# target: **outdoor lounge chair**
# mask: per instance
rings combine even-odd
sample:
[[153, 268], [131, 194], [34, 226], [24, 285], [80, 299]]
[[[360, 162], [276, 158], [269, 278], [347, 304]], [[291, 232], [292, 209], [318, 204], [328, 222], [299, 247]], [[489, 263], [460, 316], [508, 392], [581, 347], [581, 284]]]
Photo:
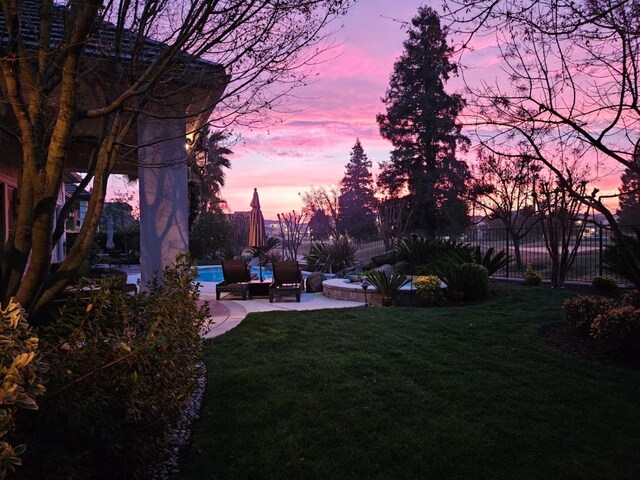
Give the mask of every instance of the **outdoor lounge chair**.
[[216, 284], [216, 300], [220, 300], [220, 294], [223, 292], [241, 295], [243, 300], [246, 300], [249, 294], [249, 283], [251, 279], [250, 269], [244, 260], [223, 260], [222, 263], [223, 281]]
[[297, 261], [281, 261], [279, 262], [273, 262], [273, 281], [269, 288], [269, 300], [271, 304], [276, 296], [295, 295], [297, 302], [300, 302], [300, 296], [303, 289], [303, 278], [301, 269]]

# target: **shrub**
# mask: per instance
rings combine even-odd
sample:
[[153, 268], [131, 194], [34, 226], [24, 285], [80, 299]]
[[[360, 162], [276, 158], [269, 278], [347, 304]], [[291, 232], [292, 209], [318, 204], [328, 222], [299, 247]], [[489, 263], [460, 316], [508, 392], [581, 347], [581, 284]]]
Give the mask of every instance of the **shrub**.
[[523, 276], [524, 280], [524, 284], [530, 286], [537, 286], [541, 285], [542, 281], [542, 277], [539, 273], [535, 271], [531, 265], [527, 265], [526, 269]]
[[463, 299], [469, 301], [483, 300], [489, 296], [489, 279], [488, 270], [481, 265], [473, 263], [464, 263], [459, 265], [452, 262], [438, 264], [434, 268], [437, 274], [447, 285], [447, 293], [450, 299], [454, 300]]
[[0, 464], [0, 479], [4, 479], [8, 471], [14, 471], [16, 466], [21, 465], [20, 455], [25, 451], [26, 445], [13, 446], [7, 440], [7, 436], [14, 431], [17, 412], [19, 408], [32, 410], [37, 409], [36, 397], [43, 394], [45, 389], [42, 383], [41, 374], [45, 372], [45, 367], [38, 352], [38, 338], [32, 334], [31, 329], [25, 318], [25, 313], [19, 304], [9, 301], [6, 307], [0, 310]]
[[490, 247], [483, 255], [479, 246], [477, 246], [473, 252], [473, 257], [474, 263], [484, 266], [488, 270], [489, 276], [491, 276], [502, 268], [507, 266], [512, 260], [505, 250], [495, 251], [494, 247]]
[[421, 238], [419, 237], [408, 237], [401, 240], [395, 245], [395, 253], [398, 260], [406, 261], [418, 265], [427, 265], [433, 262], [437, 258], [438, 254], [444, 250], [443, 242], [439, 240]]
[[366, 278], [370, 284], [374, 286], [383, 297], [383, 304], [390, 302], [395, 292], [408, 282], [408, 278], [404, 275], [395, 274], [389, 275], [382, 271], [375, 270], [367, 273]]
[[319, 271], [327, 273], [335, 273], [350, 267], [355, 264], [357, 250], [347, 236], [341, 236], [330, 243], [315, 243], [311, 245], [309, 252], [305, 259], [307, 263], [307, 268], [311, 271]]
[[208, 308], [196, 306], [199, 297], [194, 271], [184, 257], [179, 257], [174, 268], [165, 268], [162, 285], [155, 281], [148, 292], [131, 297], [114, 288], [107, 280], [87, 298], [75, 297], [63, 307], [57, 321], [45, 329], [42, 336], [51, 366], [50, 394], [42, 411], [43, 415], [29, 432], [39, 439], [38, 465], [50, 476], [37, 472], [31, 478], [58, 478], [51, 472], [64, 472], [60, 478], [134, 478], [153, 459], [158, 446], [173, 424], [179, 420], [199, 376], [196, 365], [201, 353], [201, 332], [207, 324]]
[[606, 247], [603, 252], [602, 260], [605, 267], [612, 272], [634, 283], [638, 280], [632, 267], [634, 264], [634, 259], [640, 255], [640, 230], [634, 228], [634, 236], [623, 236], [620, 243]]
[[430, 275], [428, 276], [420, 276], [414, 279], [413, 283], [416, 289], [416, 290], [420, 305], [425, 306], [441, 306], [447, 303], [442, 291], [441, 284], [441, 280], [436, 276]]
[[617, 281], [613, 278], [608, 276], [597, 276], [592, 278], [592, 287], [598, 292], [605, 294], [613, 294], [617, 293], [618, 289], [618, 285]]
[[612, 309], [616, 306], [615, 302], [607, 298], [591, 296], [577, 296], [566, 300], [562, 307], [564, 319], [574, 331], [580, 335], [585, 336], [589, 336], [591, 326], [596, 317], [602, 313]]
[[616, 355], [637, 357], [640, 353], [640, 309], [628, 305], [614, 308], [603, 312], [595, 318], [591, 326], [591, 336], [608, 350]]
[[463, 283], [462, 290], [465, 300], [471, 300], [469, 301], [483, 300], [488, 298], [490, 292], [489, 287], [489, 273], [486, 267], [473, 263], [465, 263], [460, 266], [461, 276]]
[[623, 305], [629, 305], [634, 306], [640, 308], [640, 292], [634, 289], [627, 292], [622, 295], [622, 301]]

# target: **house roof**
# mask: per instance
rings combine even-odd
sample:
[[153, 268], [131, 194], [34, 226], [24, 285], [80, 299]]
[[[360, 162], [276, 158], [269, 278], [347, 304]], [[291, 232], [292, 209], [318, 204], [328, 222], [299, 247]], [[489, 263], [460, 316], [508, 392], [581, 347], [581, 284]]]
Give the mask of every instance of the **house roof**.
[[[73, 183], [65, 183], [64, 185], [65, 191], [65, 195], [67, 198], [72, 196], [71, 195], [78, 189], [78, 185], [77, 185]], [[90, 198], [91, 194], [85, 190], [84, 189], [80, 191], [78, 199], [82, 200], [87, 200]]]
[[[137, 33], [128, 29], [124, 29], [119, 52], [115, 50], [117, 28], [112, 22], [102, 21], [96, 24], [85, 48], [86, 55], [96, 58], [112, 59], [117, 58], [124, 61], [131, 60], [136, 45]], [[38, 0], [23, 0], [17, 3], [20, 15], [20, 35], [26, 46], [36, 48], [39, 43], [40, 19]], [[51, 16], [51, 23], [50, 46], [52, 50], [62, 50], [66, 43], [66, 34], [65, 18], [68, 13], [68, 6], [54, 3]], [[196, 57], [184, 52], [179, 55], [177, 60], [189, 69], [189, 73], [207, 73], [224, 74], [224, 69], [220, 64]], [[143, 63], [149, 63], [156, 59], [168, 45], [145, 36], [137, 59]], [[6, 31], [3, 9], [0, 9], [0, 57], [9, 53], [10, 41]]]

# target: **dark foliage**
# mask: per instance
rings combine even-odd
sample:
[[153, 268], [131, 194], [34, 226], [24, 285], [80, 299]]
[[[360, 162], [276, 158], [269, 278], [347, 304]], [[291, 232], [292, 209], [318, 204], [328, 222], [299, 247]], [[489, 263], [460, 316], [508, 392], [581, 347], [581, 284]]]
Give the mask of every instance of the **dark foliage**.
[[597, 276], [592, 279], [592, 287], [598, 292], [603, 294], [614, 295], [617, 293], [619, 288], [618, 283], [614, 278], [607, 276]]
[[329, 238], [333, 230], [331, 219], [323, 210], [317, 209], [311, 215], [309, 221], [309, 232], [311, 237], [311, 241], [324, 241]]
[[365, 152], [358, 138], [351, 151], [350, 159], [345, 168], [345, 174], [340, 185], [340, 195], [338, 199], [338, 223], [337, 227], [340, 234], [345, 234], [356, 240], [362, 240], [373, 237], [376, 232], [375, 215], [376, 201], [373, 186], [373, 178], [370, 170], [372, 165]]
[[447, 31], [441, 26], [439, 16], [430, 8], [421, 6], [408, 31], [408, 38], [404, 43], [404, 52], [395, 64], [384, 100], [386, 113], [377, 115], [381, 135], [394, 145], [390, 161], [383, 163], [378, 183], [390, 196], [397, 196], [406, 189], [408, 193], [408, 208], [413, 211], [410, 226], [433, 232], [443, 228], [459, 230], [465, 227], [467, 222], [467, 211], [463, 196], [469, 174], [467, 164], [456, 159], [456, 146], [468, 144], [468, 139], [461, 134], [461, 125], [456, 119], [466, 104], [460, 95], [447, 93], [444, 88], [445, 81], [457, 73], [457, 65], [451, 61], [452, 49], [447, 43]]
[[60, 313], [58, 321], [40, 332], [40, 340], [49, 368], [47, 391], [40, 409], [29, 418], [30, 422], [21, 433], [30, 446], [25, 456], [25, 478], [61, 479], [76, 478], [87, 479], [142, 478], [144, 468], [155, 459], [159, 445], [170, 428], [181, 416], [198, 376], [196, 365], [201, 353], [201, 331], [207, 324], [208, 308], [196, 306], [199, 295], [195, 282], [195, 274], [188, 263], [179, 258], [175, 268], [165, 268], [163, 285], [153, 284], [149, 292], [130, 297], [107, 282], [89, 293], [83, 292], [69, 301]]
[[477, 301], [486, 299], [489, 295], [489, 275], [487, 269], [481, 265], [470, 263], [457, 264], [452, 262], [445, 262], [434, 265], [433, 270], [447, 285], [447, 294], [451, 300]]
[[311, 271], [318, 271], [328, 273], [335, 273], [355, 265], [356, 255], [356, 248], [347, 237], [341, 236], [329, 243], [323, 243], [321, 242], [312, 244], [308, 254], [305, 258], [307, 264], [307, 268]]
[[619, 203], [617, 213], [620, 225], [631, 226], [636, 226], [640, 225], [640, 177], [638, 173], [626, 168], [621, 177], [621, 181]]
[[640, 230], [634, 230], [634, 236], [623, 236], [622, 241], [613, 246], [609, 246], [604, 249], [602, 259], [604, 266], [612, 272], [617, 274], [635, 284], [637, 283], [637, 277], [633, 266], [640, 257]]
[[220, 251], [230, 247], [231, 241], [231, 227], [228, 219], [226, 215], [220, 211], [205, 211], [199, 215], [195, 223], [191, 228], [189, 240], [189, 247], [191, 255], [196, 259], [215, 259], [220, 257]]

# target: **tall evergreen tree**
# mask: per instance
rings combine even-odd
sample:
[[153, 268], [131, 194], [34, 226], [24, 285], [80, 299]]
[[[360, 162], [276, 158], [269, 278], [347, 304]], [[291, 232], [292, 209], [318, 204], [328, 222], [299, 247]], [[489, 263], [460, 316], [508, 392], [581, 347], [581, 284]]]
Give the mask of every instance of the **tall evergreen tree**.
[[627, 226], [640, 226], [640, 175], [637, 173], [627, 168], [621, 176], [621, 185], [619, 189], [620, 193], [619, 199], [619, 206], [617, 212], [619, 219], [619, 224]]
[[376, 233], [375, 218], [376, 201], [373, 189], [373, 179], [370, 169], [372, 164], [365, 153], [359, 139], [357, 139], [355, 144], [351, 151], [349, 162], [345, 165], [345, 173], [340, 186], [340, 195], [338, 199], [339, 210], [338, 219], [338, 229], [340, 233], [347, 234], [355, 239], [360, 240], [370, 237]]
[[468, 139], [461, 134], [461, 125], [456, 119], [466, 103], [460, 95], [446, 93], [443, 86], [450, 76], [457, 73], [457, 65], [451, 61], [452, 49], [447, 43], [446, 30], [441, 27], [438, 15], [430, 7], [421, 7], [408, 30], [408, 38], [404, 43], [404, 52], [394, 66], [389, 87], [383, 100], [386, 106], [386, 113], [376, 115], [382, 137], [391, 141], [394, 147], [389, 161], [383, 163], [378, 183], [390, 196], [398, 196], [408, 191], [408, 208], [413, 210], [411, 227], [433, 232], [444, 229], [461, 229], [467, 224], [467, 209], [463, 197], [469, 169], [465, 163], [456, 159], [456, 147], [468, 145]]

